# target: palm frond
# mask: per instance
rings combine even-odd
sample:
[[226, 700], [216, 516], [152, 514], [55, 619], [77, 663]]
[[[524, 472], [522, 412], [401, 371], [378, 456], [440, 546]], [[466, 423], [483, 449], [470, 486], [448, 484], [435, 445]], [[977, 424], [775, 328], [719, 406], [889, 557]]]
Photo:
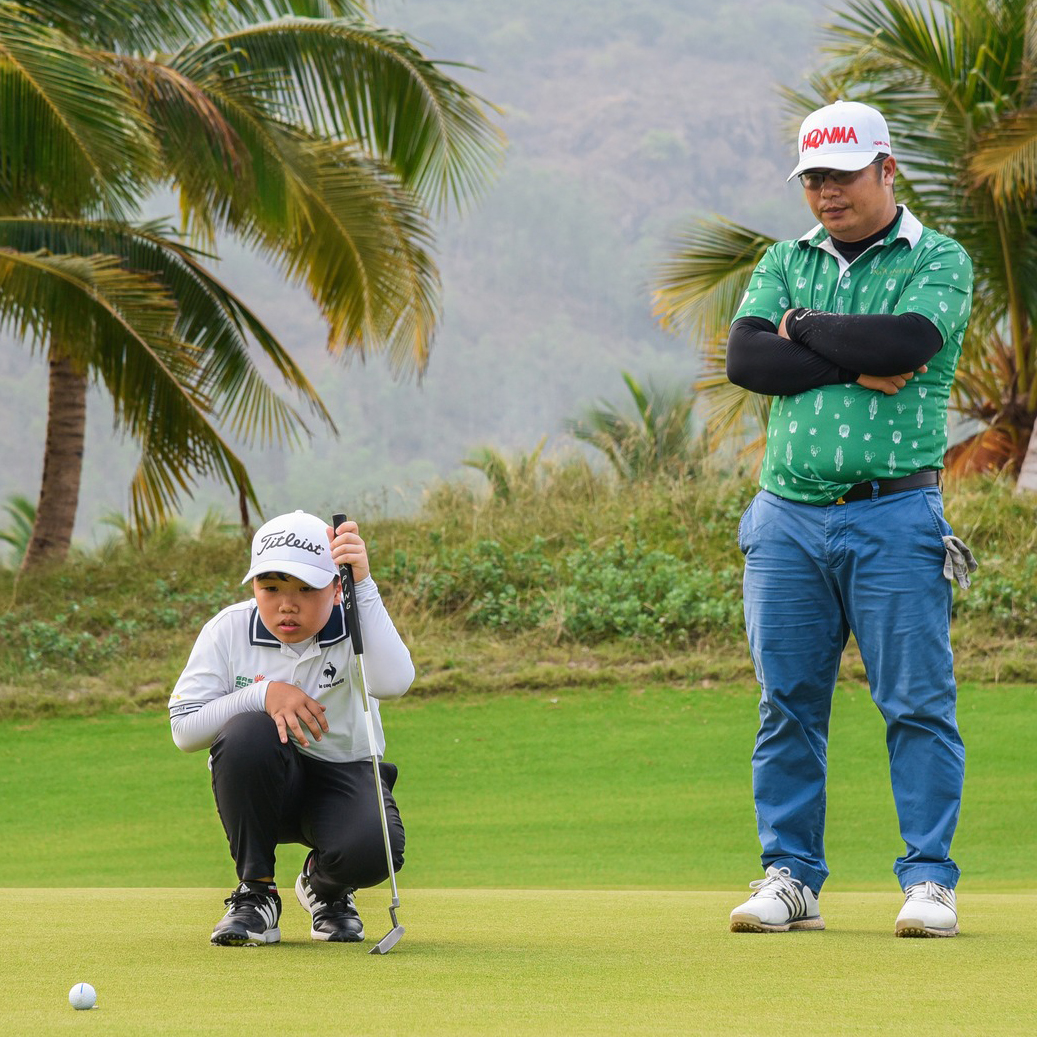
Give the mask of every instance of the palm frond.
[[[659, 266], [655, 284], [656, 313], [664, 327], [687, 333], [704, 350], [705, 372], [695, 383], [695, 389], [706, 405], [706, 437], [713, 448], [730, 439], [742, 440], [744, 425], [765, 430], [770, 400], [728, 382], [725, 371], [726, 335], [751, 274], [774, 239], [718, 217], [709, 220], [697, 220], [679, 236], [671, 258]], [[745, 450], [753, 454], [762, 440], [756, 438]]]
[[287, 18], [228, 33], [223, 39], [240, 55], [241, 73], [261, 72], [278, 102], [298, 107], [316, 132], [356, 144], [391, 168], [409, 186], [438, 209], [451, 202], [460, 208], [479, 195], [500, 164], [504, 137], [488, 116], [491, 106], [443, 71], [460, 65], [429, 60], [403, 35], [360, 21]]
[[970, 164], [970, 170], [975, 178], [977, 186], [989, 186], [995, 196], [1007, 202], [1015, 201], [1032, 206], [1034, 197], [1037, 193], [1037, 105], [1031, 108], [1009, 114], [979, 137]]
[[174, 49], [202, 37], [229, 31], [247, 23], [291, 16], [318, 18], [361, 18], [367, 16], [369, 5], [362, 0], [178, 0], [174, 4], [144, 0], [34, 0], [26, 14], [42, 24], [55, 27], [71, 38], [86, 41], [99, 48], [126, 54]]
[[[763, 454], [772, 398], [750, 391], [729, 381], [726, 374], [725, 356], [726, 350], [718, 343], [707, 352], [702, 373], [693, 387], [706, 403], [706, 436], [712, 450], [734, 445], [739, 455], [759, 461]], [[750, 438], [745, 438], [748, 429]]]
[[432, 234], [426, 215], [415, 198], [380, 164], [344, 145], [326, 143], [302, 137], [288, 129], [244, 119], [236, 125], [259, 157], [260, 180], [257, 191], [214, 200], [210, 211], [237, 237], [281, 268], [293, 283], [304, 284], [319, 306], [329, 328], [329, 347], [334, 353], [364, 355], [387, 347], [393, 369], [425, 371], [439, 308], [439, 279], [431, 254]]
[[309, 403], [312, 412], [333, 429], [331, 418], [310, 381], [269, 331], [247, 306], [207, 271], [192, 251], [163, 233], [163, 228], [89, 221], [0, 217], [0, 247], [22, 252], [45, 251], [60, 254], [107, 254], [120, 256], [128, 269], [153, 276], [177, 304], [173, 336], [198, 348], [198, 385], [234, 434], [250, 443], [292, 443], [307, 429], [300, 415], [273, 392], [251, 358], [251, 341], [255, 342], [287, 384]]
[[278, 105], [256, 81], [260, 74], [232, 75], [236, 57], [223, 42], [186, 50], [172, 58], [167, 69], [154, 69], [140, 60], [124, 63], [128, 74], [142, 77], [141, 97], [155, 123], [189, 225], [202, 231], [203, 241], [212, 241], [218, 232], [229, 232], [276, 264], [295, 283], [306, 285], [329, 325], [329, 344], [335, 353], [363, 355], [388, 347], [391, 366], [397, 371], [425, 370], [438, 314], [438, 274], [431, 254], [432, 228], [418, 198], [386, 166], [352, 145], [322, 140], [283, 121]]
[[145, 184], [155, 171], [157, 155], [147, 120], [125, 88], [96, 56], [78, 49], [72, 40], [52, 28], [32, 22], [16, 4], [0, 3], [0, 197], [5, 211], [107, 212], [119, 218], [135, 210]]
[[699, 460], [692, 433], [691, 420], [695, 397], [677, 388], [661, 389], [652, 385], [644, 387], [629, 373], [623, 372], [622, 376], [634, 405], [635, 417], [623, 412], [622, 408], [606, 400], [589, 409], [582, 418], [566, 420], [565, 427], [575, 438], [601, 451], [620, 477], [626, 480], [639, 480], [659, 474], [687, 475]]
[[144, 446], [142, 481], [134, 496], [138, 526], [166, 516], [198, 476], [215, 476], [254, 500], [254, 492], [241, 463], [212, 424], [212, 404], [200, 383], [199, 350], [175, 337], [177, 309], [169, 294], [151, 277], [123, 270], [119, 256], [58, 256], [0, 251], [0, 330], [12, 330], [41, 344], [46, 341], [52, 354], [67, 357], [78, 369], [98, 377], [113, 399], [116, 425]]
[[4, 507], [13, 524], [7, 529], [0, 531], [0, 540], [12, 548], [12, 562], [16, 565], [20, 563], [29, 545], [35, 520], [36, 506], [31, 500], [19, 495], [10, 496]]
[[720, 217], [693, 221], [676, 239], [670, 257], [658, 265], [653, 278], [656, 315], [665, 328], [690, 335], [693, 340], [704, 343], [713, 342], [724, 336], [744, 292], [750, 274], [774, 239]]

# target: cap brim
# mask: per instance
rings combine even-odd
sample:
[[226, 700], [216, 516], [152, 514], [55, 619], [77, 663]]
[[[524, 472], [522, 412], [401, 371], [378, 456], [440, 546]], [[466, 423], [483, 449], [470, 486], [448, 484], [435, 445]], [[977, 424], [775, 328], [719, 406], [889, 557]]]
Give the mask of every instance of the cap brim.
[[811, 156], [801, 161], [787, 178], [787, 183], [803, 172], [811, 170], [825, 170], [854, 171], [864, 169], [874, 161], [883, 152], [876, 150], [868, 152], [853, 152], [835, 153], [822, 156]]
[[244, 584], [264, 573], [283, 573], [295, 577], [307, 585], [318, 589], [322, 589], [330, 584], [337, 573], [331, 572], [323, 568], [296, 562], [284, 562], [274, 559], [269, 559], [252, 567], [240, 583]]

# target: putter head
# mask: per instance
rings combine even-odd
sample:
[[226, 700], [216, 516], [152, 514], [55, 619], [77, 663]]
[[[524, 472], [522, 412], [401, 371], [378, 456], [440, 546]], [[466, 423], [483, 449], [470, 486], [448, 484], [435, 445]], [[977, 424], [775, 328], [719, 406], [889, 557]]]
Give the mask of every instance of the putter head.
[[396, 924], [370, 951], [371, 954], [387, 954], [399, 941], [405, 933], [405, 929], [402, 925]]

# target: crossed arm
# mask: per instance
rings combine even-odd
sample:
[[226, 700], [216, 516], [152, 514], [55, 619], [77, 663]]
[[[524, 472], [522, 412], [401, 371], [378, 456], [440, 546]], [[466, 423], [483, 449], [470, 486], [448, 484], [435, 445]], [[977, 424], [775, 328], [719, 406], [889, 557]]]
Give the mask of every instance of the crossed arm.
[[732, 324], [728, 340], [727, 376], [733, 383], [763, 395], [794, 395], [823, 385], [851, 382], [893, 396], [942, 348], [942, 336], [934, 324], [921, 314], [833, 314], [799, 308], [785, 312], [778, 328], [762, 317], [743, 317]]

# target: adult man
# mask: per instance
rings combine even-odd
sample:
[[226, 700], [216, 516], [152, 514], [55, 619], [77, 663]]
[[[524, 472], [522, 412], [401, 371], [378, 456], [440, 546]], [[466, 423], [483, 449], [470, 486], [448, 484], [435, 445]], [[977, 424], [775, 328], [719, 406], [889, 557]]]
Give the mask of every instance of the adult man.
[[828, 872], [823, 848], [828, 720], [841, 654], [852, 630], [859, 645], [874, 700], [886, 720], [892, 789], [906, 850], [893, 868], [907, 897], [894, 926], [897, 936], [952, 936], [958, 932], [955, 892], [960, 871], [949, 855], [960, 804], [965, 756], [955, 719], [956, 694], [949, 637], [951, 584], [943, 577], [949, 527], [943, 516], [938, 474], [947, 444], [946, 408], [971, 304], [972, 263], [957, 242], [926, 228], [894, 198], [895, 161], [885, 120], [877, 110], [857, 102], [837, 102], [813, 112], [801, 125], [797, 175], [818, 225], [800, 239], [772, 245], [756, 268], [730, 330], [727, 364], [730, 381], [773, 398], [759, 492], [740, 521], [738, 538], [745, 557], [744, 604], [749, 644], [761, 689], [760, 726], [753, 755], [753, 781], [764, 878], [751, 884], [754, 894], [730, 914], [735, 932], [773, 932], [824, 928], [817, 899]]

